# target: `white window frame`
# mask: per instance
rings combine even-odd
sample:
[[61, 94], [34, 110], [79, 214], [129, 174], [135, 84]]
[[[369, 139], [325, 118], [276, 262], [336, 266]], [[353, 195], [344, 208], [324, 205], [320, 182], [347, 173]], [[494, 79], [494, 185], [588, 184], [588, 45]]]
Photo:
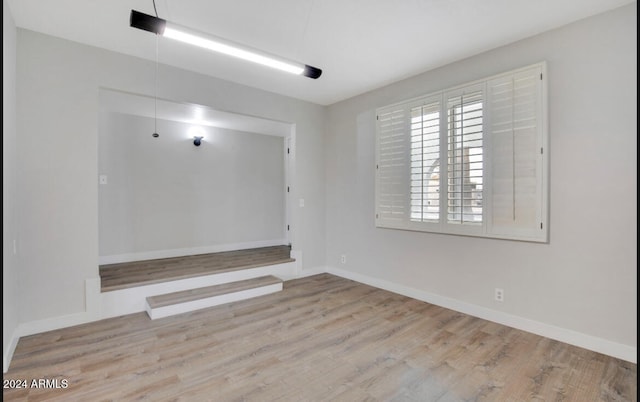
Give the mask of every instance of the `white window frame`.
[[[547, 74], [545, 61], [377, 109], [376, 140], [375, 227], [459, 235], [538, 242], [548, 242], [549, 234], [549, 144], [547, 98]], [[482, 188], [481, 197], [482, 223], [454, 224], [447, 222], [448, 160], [447, 104], [449, 99], [465, 92], [482, 91]], [[412, 220], [411, 109], [436, 102], [440, 104], [439, 123], [439, 219], [435, 221], [422, 221]], [[506, 186], [513, 190], [512, 206], [505, 207], [503, 202], [494, 205], [494, 189], [499, 201], [511, 196], [504, 190], [504, 177], [507, 167], [500, 170], [498, 164], [505, 159], [494, 159], [493, 142], [495, 136], [499, 148], [494, 158], [513, 156], [513, 168], [508, 173], [514, 177]], [[512, 117], [508, 120], [513, 139], [507, 152], [503, 145], [510, 142], [504, 135], [505, 131], [495, 128], [510, 118], [500, 114], [500, 105], [508, 106]], [[498, 99], [497, 88], [505, 83], [511, 87], [514, 93], [506, 100]], [[528, 127], [518, 127], [518, 110], [526, 110]], [[516, 100], [521, 98], [516, 92], [517, 82], [525, 82], [525, 101]], [[514, 212], [513, 221], [505, 223], [504, 215], [510, 217], [512, 207]], [[399, 146], [389, 151], [390, 139]], [[523, 105], [530, 109], [517, 109]], [[392, 112], [395, 120], [389, 120]], [[515, 191], [523, 188], [522, 194]]]

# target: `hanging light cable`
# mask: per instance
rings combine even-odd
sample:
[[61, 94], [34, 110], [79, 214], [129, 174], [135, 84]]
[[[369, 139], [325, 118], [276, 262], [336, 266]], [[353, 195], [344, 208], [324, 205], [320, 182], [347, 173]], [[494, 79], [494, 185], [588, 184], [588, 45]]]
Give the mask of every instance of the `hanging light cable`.
[[[155, 68], [154, 99], [154, 131], [152, 137], [156, 138], [160, 137], [157, 131], [157, 104], [158, 82], [158, 34], [156, 34], [155, 43]], [[153, 0], [153, 4], [155, 15], [156, 13], [156, 19], [158, 15], [155, 0]]]
[[321, 69], [301, 63], [293, 61], [223, 39], [172, 23], [160, 18], [137, 11], [132, 9], [130, 19], [130, 26], [182, 42], [249, 61], [274, 68], [291, 73], [305, 76], [316, 80], [322, 73]]

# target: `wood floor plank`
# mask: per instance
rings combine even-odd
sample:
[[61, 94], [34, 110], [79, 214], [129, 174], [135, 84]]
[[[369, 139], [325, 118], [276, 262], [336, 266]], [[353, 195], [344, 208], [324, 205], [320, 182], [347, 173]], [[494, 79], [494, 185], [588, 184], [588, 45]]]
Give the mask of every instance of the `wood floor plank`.
[[149, 297], [147, 298], [147, 302], [151, 308], [155, 308], [197, 300], [202, 298], [218, 296], [229, 293], [237, 292], [254, 288], [282, 283], [282, 280], [270, 275], [261, 277], [228, 283], [193, 289]]
[[160, 259], [101, 265], [99, 271], [101, 282], [101, 291], [105, 292], [137, 286], [146, 285], [181, 279], [258, 267], [292, 262], [296, 261], [290, 257], [291, 247], [285, 245], [206, 254]]
[[11, 366], [3, 379], [66, 379], [69, 385], [67, 389], [3, 389], [3, 401], [70, 401], [107, 400], [198, 401], [202, 400], [291, 401], [521, 401], [540, 400], [587, 401], [637, 401], [637, 366], [630, 363], [337, 277], [323, 274], [284, 283], [282, 292], [166, 318], [150, 321], [143, 312], [22, 338], [16, 348]]

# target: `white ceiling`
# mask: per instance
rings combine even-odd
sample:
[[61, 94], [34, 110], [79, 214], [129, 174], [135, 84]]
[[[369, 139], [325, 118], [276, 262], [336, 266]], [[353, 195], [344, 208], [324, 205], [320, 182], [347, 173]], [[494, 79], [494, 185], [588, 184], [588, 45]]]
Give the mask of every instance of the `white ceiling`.
[[[159, 45], [159, 61], [163, 63], [269, 91], [324, 105], [328, 105], [411, 76], [470, 56], [635, 1], [628, 0], [236, 0], [156, 0], [159, 16], [170, 21], [320, 68], [324, 71], [318, 80], [292, 75], [162, 39]], [[153, 34], [129, 27], [129, 15], [132, 8], [153, 15], [153, 0], [7, 0], [17, 26], [59, 37], [155, 61], [155, 38]]]

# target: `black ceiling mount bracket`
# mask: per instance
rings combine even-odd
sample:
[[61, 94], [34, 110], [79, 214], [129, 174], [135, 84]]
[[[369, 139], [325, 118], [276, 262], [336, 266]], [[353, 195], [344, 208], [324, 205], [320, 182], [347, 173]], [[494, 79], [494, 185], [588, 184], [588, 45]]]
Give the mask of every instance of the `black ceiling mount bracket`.
[[164, 32], [166, 25], [166, 20], [150, 15], [135, 10], [131, 10], [130, 21], [130, 26], [136, 28], [157, 34], [162, 35]]

